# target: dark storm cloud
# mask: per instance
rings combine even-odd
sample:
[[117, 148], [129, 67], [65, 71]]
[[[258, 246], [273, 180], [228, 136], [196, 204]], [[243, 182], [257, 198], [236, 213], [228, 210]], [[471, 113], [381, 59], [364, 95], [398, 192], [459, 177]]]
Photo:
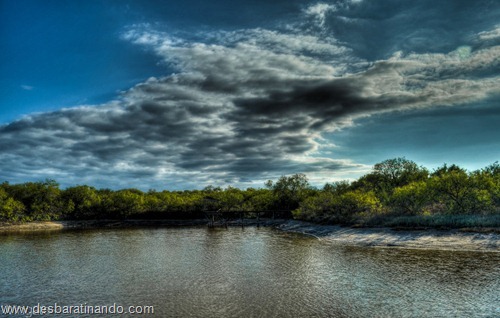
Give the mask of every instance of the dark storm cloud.
[[337, 5], [335, 10], [331, 10], [326, 14], [323, 28], [335, 34], [336, 38], [345, 43], [360, 57], [370, 60], [386, 59], [394, 52], [398, 51], [422, 53], [441, 53], [448, 52], [468, 41], [471, 37], [480, 32], [491, 29], [498, 21], [500, 14], [500, 8], [497, 2], [489, 0], [470, 1], [466, 0], [445, 0], [441, 1], [429, 0], [412, 1], [390, 0], [383, 0], [379, 1], [364, 1], [348, 5]]
[[[412, 53], [396, 52], [389, 58], [373, 62], [360, 60], [349, 47], [332, 38], [311, 35], [255, 29], [206, 35], [215, 43], [192, 43], [142, 26], [136, 29], [130, 28], [123, 38], [148, 47], [179, 71], [163, 78], [151, 78], [123, 93], [119, 100], [97, 106], [85, 106], [29, 116], [0, 128], [0, 163], [5, 178], [12, 180], [34, 177], [66, 178], [68, 183], [80, 178], [104, 185], [120, 186], [132, 180], [141, 179], [151, 186], [167, 186], [163, 182], [189, 187], [211, 183], [227, 182], [240, 183], [246, 180], [261, 180], [295, 172], [306, 172], [313, 176], [359, 171], [367, 167], [347, 161], [320, 157], [319, 150], [323, 145], [322, 134], [347, 127], [355, 120], [384, 112], [454, 105], [482, 100], [499, 94], [498, 73], [500, 50], [493, 42], [498, 36], [497, 28], [484, 30], [462, 46], [443, 53]], [[342, 8], [319, 4], [305, 12], [322, 28], [326, 27], [330, 13], [353, 7], [360, 9], [360, 1], [351, 1]], [[355, 63], [358, 71], [350, 74]]]

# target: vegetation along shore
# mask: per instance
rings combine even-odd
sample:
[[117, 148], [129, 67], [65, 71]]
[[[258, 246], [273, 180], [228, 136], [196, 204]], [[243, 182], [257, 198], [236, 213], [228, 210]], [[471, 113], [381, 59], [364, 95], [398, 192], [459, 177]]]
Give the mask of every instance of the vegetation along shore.
[[324, 225], [338, 225], [356, 227], [384, 227], [396, 229], [466, 229], [478, 232], [497, 232], [500, 227], [500, 165], [496, 162], [482, 169], [470, 172], [455, 165], [444, 165], [432, 171], [404, 158], [394, 158], [375, 164], [371, 172], [352, 182], [346, 181], [327, 183], [321, 188], [312, 187], [303, 173], [281, 177], [276, 181], [267, 181], [264, 188], [239, 189], [232, 187], [223, 188], [208, 186], [201, 190], [169, 191], [152, 191], [144, 192], [137, 189], [108, 190], [82, 185], [61, 189], [56, 181], [52, 180], [14, 184], [7, 182], [0, 184], [0, 231], [4, 230], [11, 224], [26, 228], [43, 227], [42, 223], [27, 224], [36, 221], [58, 221], [56, 227], [69, 221], [112, 220], [127, 221], [130, 226], [141, 223], [133, 220], [144, 220], [160, 225], [167, 220], [179, 220], [177, 225], [192, 224], [181, 220], [203, 220], [205, 211], [219, 211], [223, 214], [249, 214], [253, 211], [263, 211], [263, 217], [270, 217], [272, 212], [280, 212], [280, 218], [306, 221]]

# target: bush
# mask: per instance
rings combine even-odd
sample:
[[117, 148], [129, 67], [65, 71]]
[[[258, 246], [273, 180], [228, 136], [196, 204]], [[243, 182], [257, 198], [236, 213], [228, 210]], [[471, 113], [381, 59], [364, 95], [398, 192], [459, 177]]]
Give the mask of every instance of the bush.
[[4, 189], [0, 188], [0, 220], [5, 221], [14, 221], [14, 222], [23, 220], [25, 208], [23, 204], [19, 201], [18, 201], [13, 198], [8, 196]]
[[382, 206], [379, 200], [372, 191], [365, 192], [360, 190], [353, 190], [340, 195], [336, 195], [330, 192], [321, 192], [316, 196], [310, 197], [303, 201], [298, 209], [294, 211], [294, 217], [299, 219], [316, 221], [320, 221], [332, 223], [350, 223], [361, 217], [367, 217], [379, 214], [382, 210]]
[[433, 195], [426, 182], [424, 181], [417, 181], [401, 187], [396, 188], [393, 193], [392, 198], [392, 206], [393, 212], [396, 212], [397, 214], [414, 215], [422, 213], [424, 206], [430, 203]]
[[446, 167], [446, 165], [436, 171], [430, 181], [430, 185], [436, 196], [437, 201], [446, 205], [447, 209], [446, 214], [475, 214], [486, 211], [491, 210], [493, 206], [491, 195], [486, 189], [481, 189], [481, 182], [477, 182], [473, 176], [469, 176], [466, 171], [455, 166]]

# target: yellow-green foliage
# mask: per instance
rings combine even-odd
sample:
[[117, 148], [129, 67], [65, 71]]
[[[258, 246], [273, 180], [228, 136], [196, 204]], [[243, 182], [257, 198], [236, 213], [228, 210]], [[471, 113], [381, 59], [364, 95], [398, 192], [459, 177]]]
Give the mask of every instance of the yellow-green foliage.
[[371, 172], [351, 183], [347, 181], [328, 183], [320, 190], [312, 187], [304, 174], [281, 176], [276, 182], [267, 181], [264, 188], [244, 190], [232, 187], [223, 188], [208, 186], [201, 190], [169, 191], [151, 191], [145, 192], [135, 189], [111, 190], [94, 188], [86, 185], [76, 186], [61, 190], [56, 182], [52, 180], [11, 185], [7, 182], [0, 184], [0, 221], [23, 221], [65, 219], [142, 218], [203, 218], [203, 211], [214, 210], [230, 213], [241, 211], [279, 211], [288, 216], [292, 209], [294, 218], [332, 223], [391, 224], [387, 219], [392, 219], [394, 224], [404, 222], [415, 224], [448, 224], [445, 219], [451, 216], [465, 216], [450, 224], [464, 224], [466, 220], [476, 220], [475, 216], [481, 215], [491, 221], [500, 211], [500, 165], [496, 163], [477, 171], [469, 172], [455, 165], [444, 165], [431, 173], [426, 169], [405, 158], [395, 158], [376, 164]]
[[23, 212], [25, 208], [22, 203], [8, 196], [4, 189], [0, 188], [0, 220], [9, 221], [18, 221], [22, 220]]
[[430, 202], [432, 195], [425, 181], [418, 181], [399, 187], [395, 188], [392, 196], [393, 206], [396, 211], [403, 214], [414, 215], [418, 214], [422, 212], [425, 205]]
[[373, 191], [369, 191], [365, 192], [360, 190], [355, 190], [340, 194], [324, 191], [313, 197], [310, 197], [303, 201], [298, 209], [294, 211], [294, 217], [301, 219], [335, 222], [349, 222], [361, 217], [376, 215], [382, 211], [382, 206], [379, 200]]

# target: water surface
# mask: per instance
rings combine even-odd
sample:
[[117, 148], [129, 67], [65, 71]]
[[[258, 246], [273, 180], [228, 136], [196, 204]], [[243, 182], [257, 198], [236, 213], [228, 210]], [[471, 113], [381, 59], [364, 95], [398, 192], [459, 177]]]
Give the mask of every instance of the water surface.
[[67, 305], [87, 304], [94, 305], [154, 305], [155, 317], [494, 317], [500, 315], [500, 253], [415, 250], [387, 248], [368, 248], [337, 245], [301, 235], [286, 233], [266, 228], [250, 228], [210, 229], [199, 227], [191, 228], [99, 230], [4, 236], [0, 237], [0, 304], [35, 305], [39, 303], [49, 305], [55, 303]]

